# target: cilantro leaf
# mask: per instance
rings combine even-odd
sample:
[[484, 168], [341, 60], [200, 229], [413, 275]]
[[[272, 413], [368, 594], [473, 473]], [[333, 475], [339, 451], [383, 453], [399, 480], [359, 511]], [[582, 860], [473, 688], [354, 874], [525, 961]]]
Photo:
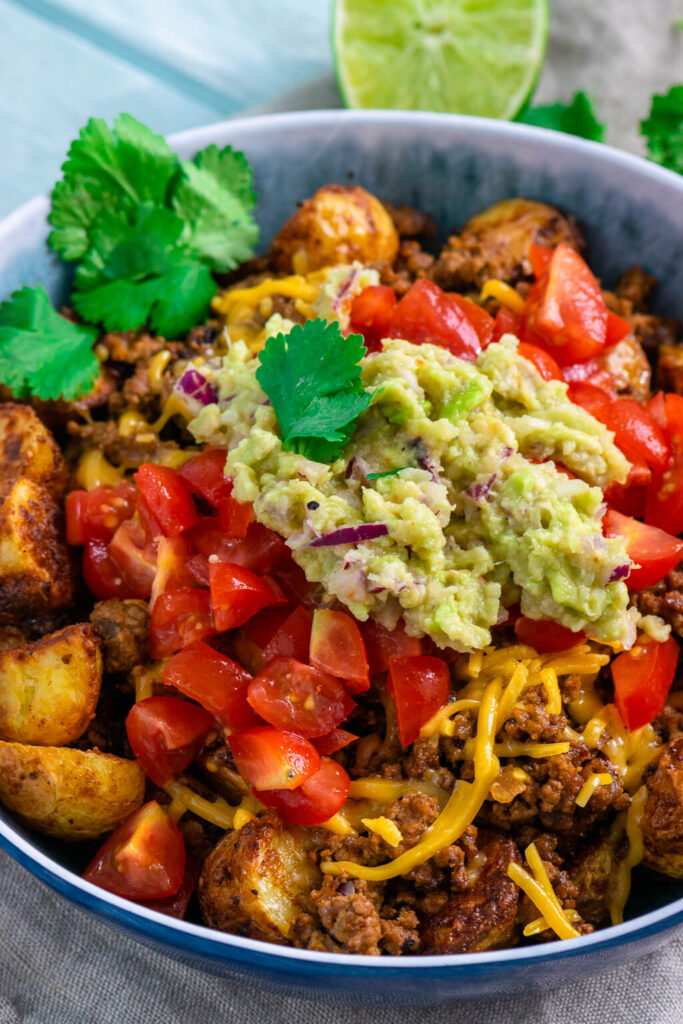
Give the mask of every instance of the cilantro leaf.
[[52, 193], [52, 208], [49, 219], [54, 228], [49, 237], [50, 246], [68, 260], [81, 259], [91, 247], [93, 232], [102, 213], [113, 210], [130, 212], [143, 202], [151, 201], [161, 205], [165, 204], [169, 184], [178, 167], [177, 157], [162, 137], [157, 135], [130, 115], [124, 113], [115, 121], [113, 133], [104, 120], [97, 118], [90, 119], [70, 148], [63, 168], [63, 177], [55, 186]]
[[222, 151], [213, 145], [198, 153], [193, 161], [181, 161], [182, 175], [172, 195], [173, 207], [186, 223], [187, 228], [185, 238], [189, 245], [217, 271], [226, 271], [233, 269], [253, 254], [253, 248], [258, 239], [258, 229], [251, 214], [256, 201], [251, 170], [244, 155], [226, 146]]
[[31, 394], [45, 400], [62, 398], [71, 400], [91, 391], [99, 372], [99, 364], [92, 347], [98, 333], [96, 329], [71, 323], [54, 310], [44, 289], [40, 286], [34, 288], [25, 287], [13, 293], [11, 300], [0, 304], [0, 378], [19, 398]]
[[560, 131], [593, 141], [604, 142], [605, 127], [598, 119], [590, 98], [586, 93], [580, 91], [575, 94], [570, 104], [557, 103], [528, 108], [515, 118], [518, 122]]
[[126, 330], [140, 328], [148, 322], [154, 330], [167, 337], [177, 337], [205, 318], [217, 287], [208, 267], [180, 241], [184, 231], [183, 221], [168, 209], [144, 202], [137, 210], [131, 223], [122, 215], [112, 213], [103, 215], [93, 233], [93, 247], [77, 270], [72, 301], [80, 316], [93, 323], [100, 323], [108, 330]]
[[268, 340], [260, 356], [260, 365], [256, 373], [257, 380], [270, 400], [276, 415], [283, 440], [283, 447], [317, 461], [330, 462], [339, 456], [353, 433], [356, 419], [371, 403], [373, 396], [362, 387], [360, 361], [366, 352], [361, 335], [343, 336], [337, 324], [315, 319], [294, 327], [288, 334], [278, 334]]
[[649, 118], [640, 122], [641, 133], [646, 137], [649, 159], [671, 170], [683, 174], [683, 85], [673, 85], [666, 95], [653, 94]]

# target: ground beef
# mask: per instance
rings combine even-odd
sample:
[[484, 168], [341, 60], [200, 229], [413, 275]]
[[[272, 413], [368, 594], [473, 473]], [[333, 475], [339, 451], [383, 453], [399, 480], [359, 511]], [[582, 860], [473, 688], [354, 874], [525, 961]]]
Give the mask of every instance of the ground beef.
[[680, 330], [680, 322], [673, 318], [656, 316], [649, 314], [634, 314], [628, 318], [632, 325], [635, 336], [647, 353], [655, 355], [662, 346], [675, 346]]
[[381, 902], [381, 886], [358, 879], [344, 879], [339, 876], [326, 875], [320, 889], [313, 891], [312, 896], [320, 920], [325, 930], [348, 952], [377, 956], [381, 952], [379, 944], [382, 937], [382, 923], [379, 913]]
[[436, 225], [429, 215], [408, 206], [396, 206], [386, 200], [382, 200], [383, 204], [391, 217], [398, 233], [401, 238], [415, 238], [419, 236], [426, 237], [433, 236], [436, 232]]
[[20, 646], [29, 639], [25, 631], [15, 626], [9, 625], [4, 626], [0, 626], [0, 652], [14, 649]]
[[633, 598], [635, 604], [643, 615], [658, 615], [671, 625], [672, 630], [679, 636], [683, 636], [683, 562], [665, 578], [653, 587], [634, 593]]
[[632, 266], [620, 278], [614, 290], [616, 296], [628, 302], [633, 312], [644, 312], [646, 305], [656, 288], [657, 282], [655, 277], [647, 273], [639, 266]]
[[91, 621], [100, 640], [105, 671], [111, 673], [128, 672], [136, 665], [146, 661], [148, 657], [149, 610], [147, 602], [135, 599], [123, 600], [115, 598], [96, 603], [90, 616]]
[[77, 437], [84, 446], [95, 448], [103, 452], [107, 459], [116, 466], [139, 465], [146, 462], [161, 463], [165, 455], [178, 450], [179, 445], [174, 441], [161, 441], [153, 431], [147, 431], [132, 437], [124, 437], [120, 435], [116, 421], [108, 420], [81, 423], [73, 421], [68, 424], [68, 430], [71, 435]]
[[683, 346], [663, 344], [659, 346], [656, 378], [658, 387], [666, 391], [671, 391], [683, 396]]

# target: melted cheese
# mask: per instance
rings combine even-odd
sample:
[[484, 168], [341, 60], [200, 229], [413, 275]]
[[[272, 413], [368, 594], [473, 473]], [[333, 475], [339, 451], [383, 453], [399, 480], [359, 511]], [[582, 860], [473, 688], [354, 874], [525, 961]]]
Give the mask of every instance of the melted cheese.
[[233, 817], [233, 828], [236, 830], [241, 830], [245, 824], [254, 819], [255, 815], [245, 807], [240, 806], [235, 809]]
[[587, 805], [592, 795], [599, 786], [606, 785], [611, 785], [613, 781], [611, 774], [607, 772], [602, 773], [596, 773], [590, 776], [584, 783], [576, 797], [575, 801], [576, 805], [583, 808]]
[[457, 699], [443, 706], [423, 725], [420, 731], [420, 738], [428, 738], [437, 734], [449, 736], [454, 735], [454, 725], [451, 720], [454, 716], [462, 711], [477, 711], [479, 706], [479, 700], [473, 699]]
[[324, 828], [338, 835], [343, 837], [357, 834], [355, 830], [348, 819], [342, 811], [340, 811], [321, 825], [320, 827]]
[[616, 881], [611, 890], [611, 896], [609, 908], [612, 925], [622, 923], [624, 910], [631, 889], [631, 871], [642, 861], [644, 848], [641, 823], [647, 796], [647, 788], [643, 784], [633, 797], [629, 810], [622, 815], [615, 831], [617, 835], [619, 829], [625, 829], [629, 844], [628, 853], [618, 865]]
[[[537, 935], [547, 930], [551, 927], [548, 923], [545, 917], [539, 917], [525, 926], [523, 930], [524, 937], [529, 937]], [[563, 910], [564, 918], [569, 922], [573, 923], [581, 921], [581, 916], [577, 911], [570, 909]]]
[[403, 836], [395, 822], [383, 816], [373, 818], [362, 818], [362, 824], [372, 832], [378, 835], [389, 845], [396, 848], [403, 840]]
[[171, 359], [171, 352], [167, 350], [162, 350], [155, 355], [151, 360], [148, 369], [148, 382], [151, 391], [156, 393], [161, 390], [163, 375]]
[[194, 417], [190, 411], [186, 403], [179, 395], [172, 393], [166, 399], [161, 413], [159, 417], [149, 428], [153, 433], [159, 434], [170, 419], [176, 415], [181, 415], [187, 422]]
[[561, 939], [576, 938], [580, 934], [569, 921], [554, 891], [539, 853], [533, 842], [525, 849], [525, 858], [533, 873], [533, 878], [518, 864], [510, 863], [507, 870], [508, 875], [529, 897], [547, 923]]
[[100, 449], [89, 448], [80, 456], [75, 475], [76, 481], [82, 489], [89, 490], [106, 485], [115, 486], [125, 477], [123, 469], [115, 467], [108, 461]]
[[215, 801], [210, 801], [202, 797], [187, 786], [177, 781], [171, 781], [162, 788], [171, 796], [172, 800], [184, 805], [185, 809], [226, 830], [233, 827], [235, 809], [219, 796]]
[[481, 291], [480, 298], [482, 302], [491, 297], [495, 299], [505, 308], [518, 315], [522, 313], [525, 307], [525, 301], [519, 293], [512, 287], [504, 281], [496, 279], [491, 279], [485, 283]]

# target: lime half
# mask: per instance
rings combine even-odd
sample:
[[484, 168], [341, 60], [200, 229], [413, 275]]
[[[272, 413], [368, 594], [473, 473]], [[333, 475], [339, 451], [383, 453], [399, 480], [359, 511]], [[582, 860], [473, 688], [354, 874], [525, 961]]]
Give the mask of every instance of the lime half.
[[534, 88], [544, 60], [549, 20], [548, 0], [335, 0], [333, 44], [338, 82], [345, 103], [348, 107], [439, 111], [511, 119], [522, 109]]

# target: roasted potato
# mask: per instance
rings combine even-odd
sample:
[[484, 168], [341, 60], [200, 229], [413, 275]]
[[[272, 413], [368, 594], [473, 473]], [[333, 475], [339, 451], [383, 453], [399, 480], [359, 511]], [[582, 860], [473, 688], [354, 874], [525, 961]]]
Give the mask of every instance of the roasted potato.
[[85, 751], [64, 747], [31, 746], [18, 743], [0, 741], [0, 801], [31, 827], [50, 836], [71, 841], [94, 839], [113, 829], [142, 803], [145, 790], [145, 775], [138, 763], [94, 750]]
[[596, 844], [583, 853], [571, 868], [569, 874], [579, 893], [576, 907], [583, 920], [597, 927], [607, 926], [610, 922], [610, 904], [618, 876], [620, 861], [613, 843], [605, 840]]
[[500, 279], [512, 284], [533, 275], [529, 254], [531, 242], [553, 246], [564, 242], [579, 250], [583, 244], [580, 233], [572, 221], [564, 217], [553, 207], [526, 199], [516, 198], [499, 202], [467, 222], [459, 235], [450, 237], [430, 275], [437, 284], [447, 290], [480, 289], [488, 279]]
[[69, 743], [81, 736], [94, 716], [102, 679], [102, 658], [94, 629], [89, 623], [69, 626], [34, 642], [0, 653], [0, 738], [22, 743], [55, 746]]
[[67, 469], [61, 452], [50, 432], [31, 407], [8, 402], [0, 404], [0, 487], [20, 477], [25, 477], [43, 486], [53, 497], [58, 498], [63, 494], [67, 476]]
[[644, 843], [643, 863], [649, 868], [672, 877], [683, 878], [683, 735], [666, 744], [662, 751], [646, 771], [646, 784], [647, 794], [641, 824]]
[[364, 263], [385, 262], [392, 263], [398, 254], [399, 241], [398, 234], [390, 215], [380, 201], [364, 189], [357, 186], [328, 185], [318, 190], [313, 197], [306, 200], [273, 240], [269, 253], [270, 262], [279, 272], [304, 274], [331, 265], [349, 263], [357, 259]]
[[290, 937], [294, 922], [301, 912], [309, 908], [311, 890], [322, 881], [320, 874], [314, 863], [309, 859], [306, 830], [284, 823], [274, 811], [268, 811], [236, 831], [231, 831], [217, 844], [204, 863], [199, 883], [199, 897], [204, 919], [208, 926], [282, 944]]
[[27, 477], [20, 477], [9, 487], [0, 506], [0, 624], [15, 623], [23, 617], [66, 606], [72, 601], [74, 593], [74, 571], [64, 539], [61, 514], [53, 498], [46, 489]]

